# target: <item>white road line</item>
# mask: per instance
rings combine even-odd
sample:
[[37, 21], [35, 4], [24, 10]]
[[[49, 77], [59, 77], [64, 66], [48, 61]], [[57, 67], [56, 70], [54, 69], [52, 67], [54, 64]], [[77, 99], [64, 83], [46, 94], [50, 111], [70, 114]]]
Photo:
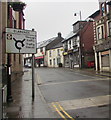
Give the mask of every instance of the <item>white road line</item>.
[[100, 81], [104, 81], [108, 80], [109, 82], [109, 79], [108, 78], [102, 79], [104, 78], [100, 79], [90, 79], [80, 80], [68, 81], [62, 82], [50, 83], [46, 83], [45, 85], [45, 83], [40, 86], [49, 85], [55, 85], [59, 84], [72, 83], [85, 82]]
[[69, 100], [63, 101], [58, 101], [61, 106], [66, 110], [70, 110], [73, 109], [71, 110], [78, 109], [91, 107], [104, 105], [109, 104], [109, 97], [111, 97], [111, 95], [107, 95], [103, 96], [99, 96], [86, 98], [80, 99]]

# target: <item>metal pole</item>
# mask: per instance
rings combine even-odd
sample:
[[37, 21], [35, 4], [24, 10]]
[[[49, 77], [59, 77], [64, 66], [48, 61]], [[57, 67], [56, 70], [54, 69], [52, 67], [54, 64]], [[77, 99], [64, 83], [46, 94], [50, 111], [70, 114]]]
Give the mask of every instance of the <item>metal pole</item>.
[[35, 92], [34, 85], [35, 81], [34, 83], [35, 77], [34, 79], [35, 74], [34, 67], [34, 54], [32, 54], [32, 99], [34, 102], [35, 93], [34, 95]]
[[79, 14], [80, 15], [80, 19], [79, 28], [79, 32], [80, 40], [79, 45], [80, 43], [79, 52], [80, 65], [79, 67], [82, 68], [82, 55], [81, 46], [81, 42], [82, 38], [81, 40], [82, 36], [81, 29], [82, 31], [81, 24], [82, 19], [81, 10]]
[[13, 100], [11, 90], [11, 54], [7, 54], [7, 102], [12, 102]]
[[[34, 62], [34, 54], [32, 54], [32, 99], [34, 102], [35, 92], [34, 84], [35, 82], [35, 75]], [[34, 29], [31, 30], [34, 31]]]

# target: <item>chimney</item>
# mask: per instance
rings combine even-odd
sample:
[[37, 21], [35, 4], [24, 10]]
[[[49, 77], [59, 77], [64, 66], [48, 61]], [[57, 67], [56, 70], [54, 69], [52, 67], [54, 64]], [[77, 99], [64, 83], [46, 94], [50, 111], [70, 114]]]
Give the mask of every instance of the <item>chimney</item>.
[[61, 37], [61, 33], [59, 31], [58, 33], [58, 37]]

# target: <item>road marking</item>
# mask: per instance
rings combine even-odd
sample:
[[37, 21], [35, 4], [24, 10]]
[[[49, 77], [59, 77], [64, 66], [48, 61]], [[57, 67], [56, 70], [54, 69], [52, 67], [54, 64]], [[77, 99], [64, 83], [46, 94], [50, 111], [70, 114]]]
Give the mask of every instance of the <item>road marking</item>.
[[76, 120], [70, 116], [63, 108], [58, 102], [56, 102], [61, 110], [62, 110], [62, 113], [63, 111], [65, 115], [72, 120]]
[[41, 78], [37, 73], [37, 84], [40, 85], [42, 84], [42, 82]]
[[[58, 101], [60, 105], [65, 109], [63, 110], [71, 110], [84, 108], [93, 107], [105, 105], [109, 105], [109, 97], [111, 97], [111, 95], [106, 95], [102, 96], [99, 96], [86, 98], [80, 99], [68, 100], [62, 101]], [[53, 103], [56, 104], [56, 102]]]
[[108, 78], [104, 79], [103, 78], [99, 79], [89, 79], [81, 80], [69, 81], [62, 82], [50, 83], [46, 83], [45, 85], [45, 83], [40, 86], [49, 85], [54, 85], [59, 84], [70, 83], [74, 83], [83, 82], [96, 81], [104, 81], [108, 80], [109, 82], [109, 79]]
[[52, 105], [61, 117], [65, 120], [67, 120], [67, 118], [65, 118], [65, 117], [58, 109], [54, 103], [52, 103]]

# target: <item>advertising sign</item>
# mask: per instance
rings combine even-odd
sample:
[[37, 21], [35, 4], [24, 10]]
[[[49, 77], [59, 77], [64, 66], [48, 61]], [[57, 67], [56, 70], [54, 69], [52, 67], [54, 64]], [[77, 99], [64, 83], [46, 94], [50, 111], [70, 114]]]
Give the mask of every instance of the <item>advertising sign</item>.
[[6, 28], [6, 53], [23, 53], [32, 54], [36, 53], [36, 31], [28, 30], [18, 29], [10, 28]]

